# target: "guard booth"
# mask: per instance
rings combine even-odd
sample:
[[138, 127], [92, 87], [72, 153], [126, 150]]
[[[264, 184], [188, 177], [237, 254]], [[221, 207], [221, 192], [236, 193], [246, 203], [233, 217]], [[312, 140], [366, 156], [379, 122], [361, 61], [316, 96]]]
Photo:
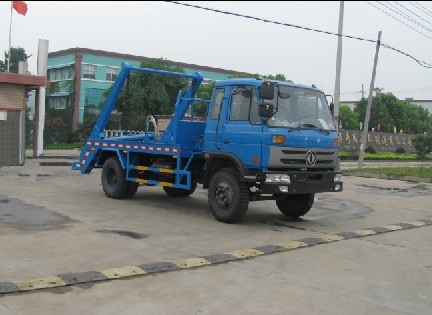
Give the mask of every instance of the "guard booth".
[[49, 87], [49, 83], [44, 76], [25, 75], [21, 74], [0, 72], [0, 166], [12, 166], [23, 165], [25, 160], [25, 120], [26, 98], [26, 92], [37, 89], [42, 86]]

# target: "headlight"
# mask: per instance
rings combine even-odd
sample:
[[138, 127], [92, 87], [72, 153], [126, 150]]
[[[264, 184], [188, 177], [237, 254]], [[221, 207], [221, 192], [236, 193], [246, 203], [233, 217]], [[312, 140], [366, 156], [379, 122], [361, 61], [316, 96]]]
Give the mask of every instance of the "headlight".
[[268, 183], [291, 183], [290, 176], [286, 174], [266, 174], [266, 177], [265, 182]]
[[334, 178], [334, 182], [341, 182], [342, 180], [342, 174], [335, 174]]

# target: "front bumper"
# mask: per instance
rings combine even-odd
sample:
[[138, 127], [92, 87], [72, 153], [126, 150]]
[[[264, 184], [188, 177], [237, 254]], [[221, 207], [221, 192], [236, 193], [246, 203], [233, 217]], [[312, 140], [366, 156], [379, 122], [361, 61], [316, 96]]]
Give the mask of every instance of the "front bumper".
[[[271, 172], [263, 173], [263, 179], [260, 183], [260, 190], [262, 194], [307, 194], [325, 192], [339, 192], [343, 190], [343, 182], [339, 181], [335, 182], [334, 179], [336, 174], [343, 174], [340, 171], [324, 172], [293, 171], [284, 173], [290, 176], [290, 183], [281, 182], [271, 183], [265, 182], [266, 174], [274, 174], [275, 172]], [[282, 172], [277, 172], [279, 174]]]

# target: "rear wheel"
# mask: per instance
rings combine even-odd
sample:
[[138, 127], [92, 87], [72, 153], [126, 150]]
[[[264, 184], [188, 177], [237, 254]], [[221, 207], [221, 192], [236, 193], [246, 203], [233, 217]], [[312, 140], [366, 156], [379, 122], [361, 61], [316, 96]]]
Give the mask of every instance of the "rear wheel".
[[314, 194], [300, 194], [296, 195], [288, 195], [283, 199], [275, 201], [279, 209], [284, 215], [292, 217], [299, 217], [305, 215], [311, 208], [314, 202]]
[[120, 199], [125, 197], [128, 192], [128, 188], [129, 184], [126, 178], [126, 171], [122, 167], [117, 157], [111, 157], [105, 161], [102, 172], [101, 176], [101, 180], [104, 192], [109, 198]]
[[237, 171], [233, 169], [222, 169], [214, 174], [209, 183], [208, 196], [209, 206], [216, 219], [222, 222], [229, 223], [235, 223], [241, 220], [247, 212], [249, 201], [249, 189], [246, 183], [240, 181]]
[[139, 184], [138, 182], [132, 182], [128, 181], [128, 185], [126, 193], [124, 197], [125, 198], [132, 198], [135, 194], [137, 191]]

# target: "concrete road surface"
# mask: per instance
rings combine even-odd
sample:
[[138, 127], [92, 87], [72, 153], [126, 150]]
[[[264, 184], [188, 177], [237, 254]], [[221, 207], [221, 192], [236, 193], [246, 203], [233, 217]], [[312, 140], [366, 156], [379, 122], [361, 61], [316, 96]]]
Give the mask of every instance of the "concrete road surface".
[[[301, 219], [289, 218], [280, 213], [273, 201], [252, 202], [242, 223], [232, 225], [217, 222], [208, 208], [206, 190], [199, 189], [188, 198], [172, 198], [156, 187], [140, 187], [135, 197], [129, 200], [112, 200], [104, 195], [100, 182], [100, 169], [86, 176], [62, 166], [40, 166], [40, 159], [28, 159], [24, 166], [0, 168], [0, 314], [308, 314], [432, 314], [432, 229], [431, 184], [355, 177], [344, 177], [344, 192], [317, 194], [312, 210]], [[71, 275], [84, 278], [80, 284], [70, 284]], [[9, 287], [17, 289], [15, 293], [5, 293]], [[149, 266], [156, 266], [156, 272], [149, 272]], [[133, 270], [137, 275], [129, 277]]]

